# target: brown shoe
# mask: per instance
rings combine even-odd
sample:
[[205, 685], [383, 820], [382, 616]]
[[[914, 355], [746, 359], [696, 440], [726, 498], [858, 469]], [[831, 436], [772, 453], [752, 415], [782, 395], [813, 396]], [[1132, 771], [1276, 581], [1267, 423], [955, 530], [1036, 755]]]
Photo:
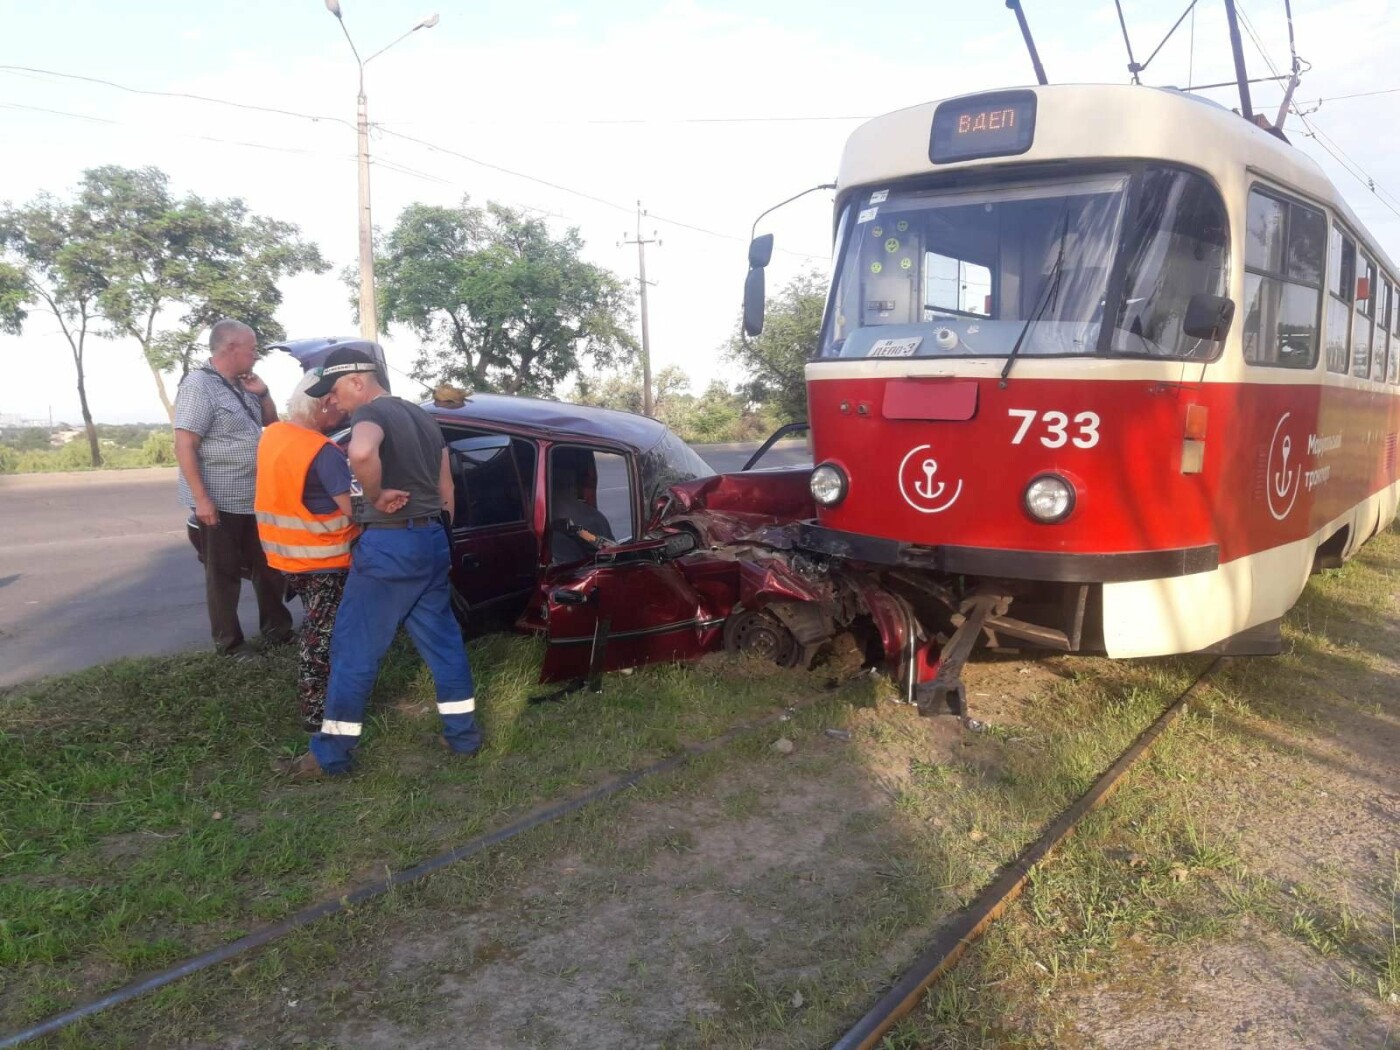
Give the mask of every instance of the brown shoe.
[[481, 746], [470, 752], [464, 752], [455, 750], [446, 738], [439, 734], [433, 734], [425, 739], [434, 742], [439, 749], [457, 758], [468, 759], [476, 758], [481, 752]]
[[329, 776], [317, 761], [314, 755], [309, 751], [295, 757], [284, 757], [273, 760], [274, 771], [285, 776], [290, 782], [300, 782], [323, 779]]

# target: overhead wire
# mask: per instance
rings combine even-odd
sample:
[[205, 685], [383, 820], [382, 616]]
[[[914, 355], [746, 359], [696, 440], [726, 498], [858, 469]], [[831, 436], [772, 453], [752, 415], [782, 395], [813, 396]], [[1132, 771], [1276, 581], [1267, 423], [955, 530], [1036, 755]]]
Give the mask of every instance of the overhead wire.
[[[382, 126], [377, 126], [381, 134], [414, 143], [430, 151], [453, 157], [469, 163], [541, 185], [606, 207], [630, 215], [634, 213], [634, 208], [598, 195], [484, 160], [443, 145]], [[743, 236], [718, 231], [649, 211], [648, 217], [655, 221], [721, 239], [745, 243]], [[789, 249], [775, 249], [798, 257], [825, 262], [826, 258]]]
[[[342, 118], [249, 103], [199, 94], [138, 88], [104, 78], [20, 65], [0, 64], [0, 72], [32, 76], [53, 77], [95, 84], [133, 94], [187, 100], [318, 122], [330, 121], [354, 128], [355, 124]], [[509, 176], [538, 184], [631, 215], [633, 207], [560, 183], [475, 157], [436, 143], [398, 131], [383, 124], [374, 124], [378, 133], [418, 144], [423, 147]], [[672, 218], [653, 215], [656, 221], [709, 236], [743, 243], [743, 238]], [[827, 257], [778, 247], [778, 252], [810, 260], [825, 262]], [[277, 149], [292, 152], [287, 148], [264, 146], [254, 143], [233, 143], [259, 148]], [[713, 122], [750, 119], [755, 122], [761, 118], [714, 118]], [[696, 123], [710, 118], [692, 118]]]
[[125, 127], [188, 139], [276, 152], [354, 160], [353, 155], [230, 139], [190, 132], [183, 132], [166, 128], [156, 129], [126, 121], [57, 109], [10, 102], [0, 102], [0, 107], [9, 109], [55, 115], [97, 123]]
[[[1381, 204], [1400, 218], [1400, 210], [1392, 200], [1400, 204], [1400, 200], [1382, 186], [1354, 160], [1349, 157], [1340, 145], [1298, 109], [1296, 103], [1290, 102], [1290, 110], [1304, 125], [1306, 136], [1311, 138], [1346, 171], [1369, 189]], [[1236, 7], [1242, 25], [1270, 72], [1282, 79], [1272, 58], [1250, 21], [1243, 7], [1237, 0]]]
[[1338, 101], [1400, 93], [1400, 87], [1393, 87], [1384, 89], [1333, 96], [1321, 97], [1313, 101], [1310, 109], [1299, 112], [1300, 116], [1310, 115], [1318, 110], [1324, 103]]
[[102, 78], [20, 65], [0, 64], [0, 72], [28, 74], [79, 81], [96, 84], [133, 94], [181, 99], [213, 104], [245, 110], [310, 120], [314, 122], [326, 121], [339, 123], [352, 128], [356, 127], [351, 121], [339, 117], [301, 112], [191, 93], [138, 88]]
[[[509, 120], [476, 120], [465, 116], [459, 123], [468, 126], [508, 125], [513, 126], [629, 126], [799, 123], [863, 121], [871, 119], [874, 114], [850, 114], [846, 115], [802, 115], [687, 117], [549, 118], [516, 117]], [[400, 125], [413, 122], [390, 122]]]

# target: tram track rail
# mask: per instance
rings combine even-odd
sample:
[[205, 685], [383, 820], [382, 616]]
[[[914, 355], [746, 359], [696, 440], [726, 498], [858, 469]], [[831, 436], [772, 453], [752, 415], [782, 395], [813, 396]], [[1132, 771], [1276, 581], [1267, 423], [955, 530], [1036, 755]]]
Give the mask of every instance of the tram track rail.
[[931, 941], [899, 978], [860, 1019], [832, 1045], [832, 1050], [873, 1050], [902, 1018], [911, 1013], [942, 978], [951, 972], [967, 951], [1022, 893], [1035, 868], [1045, 862], [1091, 812], [1103, 805], [1164, 733], [1187, 709], [1191, 700], [1222, 665], [1225, 658], [1217, 656], [1096, 780], [1092, 786], [1048, 825], [1042, 834], [999, 874], [975, 900], [935, 933]]
[[[654, 777], [681, 769], [697, 758], [720, 750], [746, 735], [779, 724], [824, 699], [820, 693], [769, 715], [748, 720], [704, 741], [684, 744], [671, 755], [608, 780], [569, 798], [540, 807], [509, 823], [426, 860], [303, 909], [232, 942], [191, 957], [17, 1031], [0, 1035], [0, 1050], [18, 1046], [54, 1033], [280, 940], [323, 919], [350, 912], [366, 902], [415, 883], [458, 862], [477, 857], [535, 829], [559, 822]], [[1104, 803], [1223, 663], [1223, 657], [1210, 662], [1089, 788], [1046, 827], [1042, 834], [994, 879], [975, 901], [944, 925], [896, 982], [832, 1045], [837, 1050], [866, 1050], [877, 1046], [895, 1025], [917, 1007], [929, 990], [953, 969], [967, 950], [1017, 900], [1035, 867], [1045, 862], [1088, 815]]]
[[615, 797], [644, 781], [682, 768], [697, 758], [716, 752], [746, 735], [778, 724], [823, 700], [823, 694], [816, 694], [766, 716], [747, 720], [718, 735], [699, 742], [683, 744], [678, 751], [662, 759], [620, 775], [572, 797], [536, 809], [514, 821], [424, 861], [305, 908], [234, 941], [199, 954], [19, 1030], [0, 1035], [0, 1050], [7, 1050], [57, 1032], [191, 976], [278, 941], [298, 930], [327, 918], [352, 911], [356, 906], [417, 882], [456, 863], [473, 858], [540, 827], [553, 824], [609, 798]]

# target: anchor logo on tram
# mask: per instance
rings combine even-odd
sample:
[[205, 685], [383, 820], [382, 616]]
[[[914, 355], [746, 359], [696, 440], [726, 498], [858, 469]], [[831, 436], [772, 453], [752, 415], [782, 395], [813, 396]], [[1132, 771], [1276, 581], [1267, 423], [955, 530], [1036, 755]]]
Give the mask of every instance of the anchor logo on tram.
[[1293, 444], [1291, 435], [1283, 429], [1292, 412], [1285, 412], [1278, 421], [1271, 442], [1266, 469], [1265, 487], [1269, 511], [1276, 520], [1283, 521], [1291, 512], [1299, 492], [1302, 473], [1302, 462], [1292, 461]]
[[901, 461], [899, 472], [899, 483], [901, 495], [912, 508], [921, 513], [928, 514], [940, 513], [951, 507], [960, 497], [963, 487], [963, 479], [957, 479], [950, 495], [946, 495], [950, 483], [937, 479], [939, 464], [931, 454], [920, 461], [914, 461], [916, 456], [931, 449], [931, 445], [925, 444], [912, 448]]

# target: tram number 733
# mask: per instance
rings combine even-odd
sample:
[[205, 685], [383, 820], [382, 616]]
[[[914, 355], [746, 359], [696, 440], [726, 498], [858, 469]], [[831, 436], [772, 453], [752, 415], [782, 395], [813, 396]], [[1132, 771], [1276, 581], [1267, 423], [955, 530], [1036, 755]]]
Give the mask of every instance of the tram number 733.
[[1074, 415], [1072, 420], [1066, 413], [1058, 411], [1039, 412], [1033, 409], [1008, 409], [1008, 415], [1021, 421], [1019, 426], [1010, 443], [1014, 445], [1021, 445], [1038, 420], [1042, 433], [1038, 434], [1041, 445], [1050, 448], [1061, 448], [1068, 442], [1079, 448], [1088, 449], [1096, 446], [1100, 438], [1099, 432], [1100, 418], [1097, 413], [1085, 411]]

